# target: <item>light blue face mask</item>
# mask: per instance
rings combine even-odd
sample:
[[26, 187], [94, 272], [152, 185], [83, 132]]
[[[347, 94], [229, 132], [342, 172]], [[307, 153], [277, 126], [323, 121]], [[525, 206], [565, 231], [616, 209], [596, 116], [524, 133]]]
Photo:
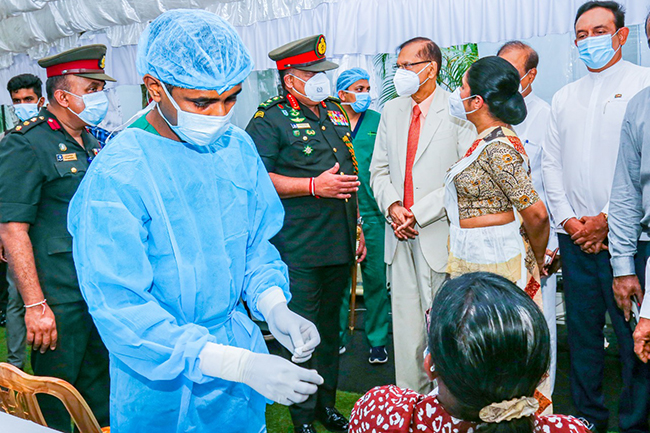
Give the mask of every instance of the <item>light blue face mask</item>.
[[346, 90], [342, 90], [345, 92], [354, 94], [356, 98], [355, 102], [349, 103], [342, 103], [345, 105], [350, 105], [353, 110], [357, 113], [361, 113], [366, 111], [370, 107], [372, 100], [370, 94], [366, 92], [359, 93]]
[[623, 46], [621, 44], [615, 51], [612, 46], [612, 40], [618, 31], [612, 35], [607, 34], [605, 35], [589, 37], [582, 40], [577, 43], [580, 58], [586, 65], [589, 69], [596, 70], [600, 69], [609, 63], [619, 49]]
[[14, 112], [21, 121], [25, 121], [38, 115], [39, 109], [38, 104], [34, 103], [23, 103], [19, 104], [13, 104]]
[[198, 146], [207, 146], [214, 143], [228, 130], [233, 112], [232, 108], [225, 116], [205, 115], [183, 111], [178, 105], [167, 89], [165, 85], [161, 83], [162, 88], [177, 112], [177, 125], [172, 125], [166, 118], [158, 106], [158, 111], [173, 131], [182, 140]]
[[66, 108], [78, 117], [88, 125], [96, 126], [100, 124], [106, 116], [109, 106], [109, 100], [104, 90], [82, 95], [81, 96], [64, 90], [67, 93], [78, 98], [82, 98], [85, 108], [79, 113], [74, 112], [70, 107]]

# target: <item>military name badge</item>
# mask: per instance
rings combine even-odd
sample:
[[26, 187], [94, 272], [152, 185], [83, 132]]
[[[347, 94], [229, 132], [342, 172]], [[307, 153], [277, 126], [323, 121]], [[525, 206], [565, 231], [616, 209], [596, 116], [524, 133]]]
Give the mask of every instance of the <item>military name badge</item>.
[[265, 111], [260, 110], [255, 113], [254, 118], [263, 118], [265, 113], [263, 112]]
[[72, 161], [76, 161], [77, 159], [77, 154], [75, 153], [70, 153], [66, 154], [58, 154], [57, 153], [56, 158], [58, 162]]
[[328, 110], [327, 114], [330, 120], [334, 125], [339, 126], [349, 126], [349, 124], [346, 117], [341, 112]]
[[312, 126], [308, 123], [292, 123], [291, 126], [294, 129], [310, 129], [311, 127]]
[[303, 149], [303, 153], [307, 156], [309, 156], [313, 153], [313, 149], [309, 144], [305, 145]]

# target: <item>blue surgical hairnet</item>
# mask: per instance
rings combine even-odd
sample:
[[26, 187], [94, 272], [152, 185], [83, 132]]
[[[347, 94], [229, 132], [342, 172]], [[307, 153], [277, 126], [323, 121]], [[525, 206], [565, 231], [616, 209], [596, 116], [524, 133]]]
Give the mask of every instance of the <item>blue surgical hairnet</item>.
[[222, 18], [210, 12], [198, 10], [181, 10], [167, 11], [149, 24], [140, 37], [136, 62], [137, 70], [140, 75], [150, 74], [163, 82], [179, 87], [192, 89], [213, 90], [221, 93], [244, 81], [253, 68], [253, 62], [249, 52], [232, 26]]
[[366, 70], [357, 67], [347, 70], [340, 74], [337, 80], [337, 88], [336, 86], [337, 93], [342, 90], [346, 90], [353, 84], [357, 81], [363, 79], [369, 80], [370, 78], [368, 73]]

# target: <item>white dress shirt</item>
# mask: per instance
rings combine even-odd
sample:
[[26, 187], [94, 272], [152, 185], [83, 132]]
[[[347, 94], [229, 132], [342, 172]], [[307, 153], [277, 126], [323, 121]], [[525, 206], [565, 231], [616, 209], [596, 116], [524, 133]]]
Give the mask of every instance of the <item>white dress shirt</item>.
[[650, 70], [622, 60], [600, 73], [592, 73], [560, 89], [553, 97], [549, 126], [544, 147], [542, 167], [549, 208], [559, 233], [566, 233], [560, 225], [571, 217], [594, 216], [607, 211], [620, 139], [621, 127], [628, 101], [639, 91], [650, 85]]

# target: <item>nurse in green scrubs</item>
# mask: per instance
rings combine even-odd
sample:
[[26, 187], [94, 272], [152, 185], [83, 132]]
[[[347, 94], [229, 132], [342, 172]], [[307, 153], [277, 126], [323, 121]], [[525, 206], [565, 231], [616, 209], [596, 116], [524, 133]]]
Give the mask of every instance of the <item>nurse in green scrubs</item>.
[[[389, 302], [386, 284], [386, 273], [384, 259], [384, 231], [386, 222], [375, 201], [370, 185], [370, 167], [380, 116], [378, 112], [367, 109], [371, 104], [369, 78], [368, 73], [359, 67], [344, 71], [338, 78], [337, 85], [338, 96], [350, 122], [354, 149], [358, 163], [360, 187], [358, 193], [359, 208], [362, 219], [367, 252], [367, 256], [361, 264], [365, 308], [365, 330], [370, 349], [369, 362], [373, 364], [385, 363], [388, 359], [386, 348], [389, 326]], [[341, 354], [349, 340], [348, 323], [350, 293], [346, 291], [344, 296], [341, 314]]]

